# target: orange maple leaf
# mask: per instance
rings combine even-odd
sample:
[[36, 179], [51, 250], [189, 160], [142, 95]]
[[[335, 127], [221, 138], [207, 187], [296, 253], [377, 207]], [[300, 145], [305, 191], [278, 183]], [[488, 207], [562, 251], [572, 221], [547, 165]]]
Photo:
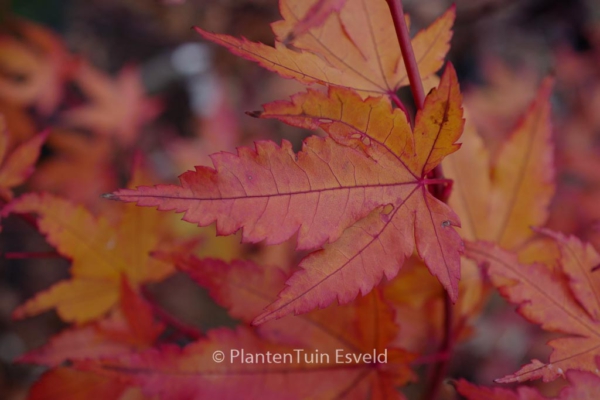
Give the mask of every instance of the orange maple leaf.
[[[275, 47], [229, 36], [212, 33], [196, 28], [203, 37], [227, 48], [233, 53], [258, 63], [262, 66], [287, 78], [292, 78], [306, 84], [317, 83], [351, 88], [363, 95], [384, 94], [394, 96], [397, 89], [409, 83], [389, 9], [385, 0], [347, 0], [338, 13], [330, 13], [324, 23], [312, 27], [303, 34], [293, 34], [298, 27], [313, 10], [320, 0], [280, 0], [280, 10], [284, 19], [271, 25], [276, 37]], [[425, 79], [440, 69], [448, 48], [456, 10], [452, 7], [428, 28], [418, 33], [412, 41], [421, 77]]]
[[[469, 108], [465, 109], [466, 124], [461, 140], [461, 150], [445, 158], [442, 165], [446, 177], [453, 179], [453, 189], [448, 203], [460, 218], [462, 227], [458, 230], [464, 240], [485, 240], [495, 242], [502, 248], [518, 250], [521, 262], [552, 260], [556, 254], [552, 241], [537, 239], [531, 227], [545, 225], [549, 212], [549, 205], [555, 192], [556, 185], [554, 180], [555, 170], [554, 164], [550, 98], [553, 84], [552, 79], [545, 79], [541, 85], [535, 98], [501, 146], [496, 154], [490, 155], [470, 118]], [[460, 288], [462, 295], [456, 308], [455, 318], [460, 326], [475, 315], [483, 306], [490, 292], [490, 286], [485, 284], [480, 270], [471, 260], [463, 259], [461, 265], [461, 278]], [[431, 324], [432, 320], [422, 320], [425, 324]]]
[[[444, 157], [460, 148], [455, 142], [461, 134], [463, 125], [460, 93], [454, 70], [450, 65], [443, 76], [439, 88], [428, 95], [423, 111], [418, 113], [414, 135], [403, 112], [393, 109], [386, 98], [370, 98], [364, 101], [351, 90], [331, 87], [328, 95], [313, 91], [295, 96], [291, 103], [279, 102], [274, 106], [285, 114], [280, 119], [297, 125], [324, 128], [335, 139], [312, 137], [306, 140], [303, 151], [294, 155], [290, 143], [284, 141], [281, 148], [270, 142], [256, 142], [256, 150], [238, 148], [238, 155], [219, 153], [212, 156], [216, 169], [201, 166], [180, 176], [182, 186], [162, 185], [114, 192], [112, 198], [184, 213], [184, 220], [204, 226], [216, 221], [218, 234], [231, 234], [243, 227], [243, 240], [250, 242], [282, 243], [298, 231], [298, 249], [314, 248], [329, 242], [325, 249], [311, 254], [300, 263], [302, 270], [291, 277], [280, 297], [255, 320], [257, 324], [292, 312], [299, 313], [327, 306], [335, 299], [344, 304], [354, 299], [359, 291], [365, 294], [385, 276], [393, 278], [407, 256], [411, 255], [415, 246], [430, 269], [447, 289], [452, 299], [456, 301], [460, 268], [459, 257], [462, 241], [452, 227], [460, 223], [452, 210], [429, 193], [426, 176]], [[305, 104], [306, 114], [298, 103]]]
[[[321, 351], [334, 351], [344, 343], [358, 353], [371, 350], [383, 351], [398, 334], [398, 328], [393, 321], [393, 313], [376, 288], [374, 296], [359, 299], [356, 304], [340, 307], [333, 307], [304, 314], [296, 317], [288, 316], [259, 326], [255, 329], [261, 337], [275, 342], [291, 345], [299, 345], [309, 348], [317, 348]], [[164, 259], [175, 263], [178, 269], [186, 273], [199, 285], [208, 289], [211, 297], [220, 305], [226, 308], [231, 316], [246, 323], [251, 323], [253, 316], [265, 308], [289, 275], [280, 269], [271, 267], [260, 267], [252, 262], [235, 260], [230, 263], [215, 259], [199, 259], [194, 256], [179, 257], [175, 259], [169, 258]], [[355, 325], [356, 330], [348, 328], [349, 322], [358, 318], [364, 323]], [[380, 314], [365, 311], [373, 307], [380, 308]], [[402, 368], [405, 373], [398, 375], [411, 376], [407, 369]], [[379, 330], [376, 334], [373, 330], [376, 326]], [[366, 336], [374, 339], [365, 340]]]
[[151, 308], [146, 302], [125, 279], [122, 279], [120, 290], [120, 304], [107, 318], [82, 326], [72, 328], [64, 331], [52, 337], [49, 342], [40, 348], [32, 350], [19, 358], [16, 362], [38, 364], [56, 367], [66, 360], [73, 360], [90, 358], [95, 359], [127, 353], [134, 349], [144, 349], [152, 346], [164, 328], [164, 324], [155, 321]]
[[[121, 282], [124, 276], [136, 290], [144, 283], [161, 281], [175, 270], [173, 266], [149, 257], [149, 253], [160, 245], [168, 247], [170, 231], [165, 224], [166, 220], [158, 214], [136, 207], [124, 208], [119, 218], [94, 217], [85, 207], [46, 193], [41, 194], [29, 193], [14, 200], [6, 206], [2, 213], [3, 217], [11, 213], [34, 213], [38, 215], [38, 229], [60, 254], [72, 260], [71, 271], [72, 277], [56, 284], [46, 291], [39, 293], [14, 311], [14, 317], [21, 318], [55, 308], [62, 319], [71, 322], [82, 323], [94, 320], [108, 311], [119, 302]], [[138, 169], [131, 183], [140, 183], [142, 171]]]
[[132, 208], [125, 210], [122, 220], [116, 225], [103, 218], [96, 218], [83, 207], [49, 194], [27, 194], [11, 202], [3, 211], [3, 215], [10, 213], [35, 213], [39, 216], [38, 223], [40, 232], [44, 234], [48, 242], [56, 247], [60, 254], [72, 260], [72, 278], [60, 282], [29, 300], [14, 311], [14, 318], [22, 318], [55, 308], [62, 319], [70, 322], [83, 323], [97, 318], [112, 308], [119, 300], [119, 291], [121, 276], [125, 275], [135, 287], [144, 283], [162, 280], [173, 271], [173, 267], [150, 258], [148, 253], [159, 244], [160, 226], [158, 218], [150, 213], [142, 213]]
[[[415, 356], [388, 344], [397, 335], [398, 329], [393, 320], [393, 312], [378, 290], [374, 291], [350, 305], [315, 311], [297, 318], [289, 317], [263, 325], [255, 332], [243, 326], [235, 330], [220, 328], [208, 332], [206, 337], [182, 349], [172, 346], [166, 346], [155, 350], [97, 361], [76, 363], [75, 367], [111, 376], [116, 372], [130, 379], [148, 394], [157, 394], [166, 399], [193, 398], [238, 398], [243, 387], [243, 398], [312, 398], [319, 399], [342, 398], [365, 398], [369, 393], [373, 399], [403, 399], [394, 386], [402, 385], [414, 378], [408, 364]], [[199, 284], [208, 288], [217, 302], [229, 309], [233, 316], [249, 322], [249, 317], [266, 305], [278, 286], [282, 285], [286, 275], [276, 268], [261, 268], [251, 262], [238, 261], [228, 264], [219, 260], [176, 257], [180, 269], [188, 273]], [[244, 362], [235, 355], [240, 348], [247, 354], [294, 354], [291, 359], [278, 363], [256, 363]], [[346, 354], [387, 354], [387, 362], [348, 360], [337, 355], [336, 350]], [[219, 350], [225, 357], [222, 363], [216, 363], [213, 356]], [[313, 362], [304, 358], [304, 354], [315, 357]]]
[[552, 89], [552, 79], [546, 79], [542, 84], [536, 97], [491, 162], [490, 157], [472, 123], [467, 123], [463, 135], [463, 145], [460, 151], [445, 159], [443, 163], [444, 173], [454, 180], [453, 192], [448, 203], [461, 218], [462, 226], [460, 230], [462, 237], [468, 240], [483, 240], [492, 241], [507, 249], [515, 249], [523, 244], [535, 234], [529, 227], [543, 225], [547, 220], [549, 212], [548, 208], [555, 191], [554, 174], [555, 176], [552, 135], [552, 126], [550, 118], [550, 97]]
[[540, 264], [524, 265], [519, 263], [515, 255], [488, 243], [482, 242], [466, 244], [466, 255], [481, 264], [487, 266], [488, 273], [493, 283], [508, 300], [519, 305], [518, 311], [529, 320], [550, 331], [565, 333], [574, 336], [552, 340], [548, 343], [553, 349], [549, 362], [545, 364], [537, 360], [523, 367], [516, 373], [497, 380], [503, 383], [542, 378], [545, 382], [564, 376], [565, 372], [572, 369], [590, 371], [596, 373], [598, 368], [595, 359], [600, 353], [600, 275], [593, 271], [594, 267], [600, 264], [600, 256], [590, 244], [584, 244], [573, 236], [569, 237], [541, 228], [541, 232], [552, 237], [556, 242], [561, 252], [560, 267], [555, 269]]

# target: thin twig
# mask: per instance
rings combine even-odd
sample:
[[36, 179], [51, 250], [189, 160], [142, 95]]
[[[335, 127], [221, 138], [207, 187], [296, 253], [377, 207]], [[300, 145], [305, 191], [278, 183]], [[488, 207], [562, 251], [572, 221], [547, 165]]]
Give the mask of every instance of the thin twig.
[[451, 356], [451, 352], [454, 345], [453, 320], [453, 304], [447, 292], [444, 297], [444, 327], [445, 335], [439, 350], [439, 353], [448, 355], [447, 357], [432, 365], [431, 376], [430, 374], [428, 389], [425, 394], [424, 399], [429, 400], [434, 400], [437, 398], [448, 369]]
[[401, 0], [387, 0], [392, 16], [398, 39], [403, 59], [407, 72], [410, 84], [411, 90], [417, 109], [422, 109], [425, 101], [425, 95], [416, 60], [412, 46], [408, 29], [406, 25], [403, 8]]
[[[422, 110], [425, 102], [425, 96], [423, 86], [406, 24], [401, 0], [387, 0], [393, 19], [409, 81], [413, 97], [418, 110]], [[444, 297], [444, 327], [445, 335], [437, 354], [447, 355], [431, 366], [430, 381], [424, 399], [429, 400], [435, 400], [438, 394], [447, 371], [454, 343], [453, 320], [453, 304], [447, 292]], [[429, 186], [430, 192], [439, 200], [446, 202], [450, 194], [452, 184], [442, 185], [434, 184]], [[437, 182], [445, 181], [441, 165], [437, 165], [427, 176], [429, 180]]]

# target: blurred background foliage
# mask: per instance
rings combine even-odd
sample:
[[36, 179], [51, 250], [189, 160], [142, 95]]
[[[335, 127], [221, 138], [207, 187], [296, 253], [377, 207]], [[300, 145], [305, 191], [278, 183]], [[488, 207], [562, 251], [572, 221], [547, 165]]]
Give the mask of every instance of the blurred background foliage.
[[[258, 139], [289, 139], [298, 148], [308, 133], [271, 121], [256, 121], [243, 113], [259, 109], [261, 104], [286, 97], [302, 89], [301, 85], [284, 79], [203, 40], [189, 28], [193, 26], [272, 44], [274, 39], [268, 24], [279, 18], [277, 0], [0, 0], [0, 36], [17, 40], [25, 48], [13, 53], [0, 47], [0, 75], [26, 86], [44, 78], [47, 66], [66, 68], [65, 79], [57, 83], [55, 96], [41, 103], [39, 97], [15, 99], [0, 90], [0, 108], [17, 143], [46, 128], [52, 129], [38, 168], [28, 185], [17, 192], [46, 190], [70, 197], [98, 213], [110, 213], [111, 206], [98, 197], [126, 184], [134, 154], [144, 153], [156, 181], [173, 181], [185, 170], [210, 162], [208, 155], [217, 151], [229, 151]], [[554, 101], [559, 185], [549, 226], [600, 244], [600, 28], [600, 2], [593, 0], [457, 0], [457, 19], [449, 59], [456, 65], [465, 99], [478, 130], [492, 151], [496, 150], [533, 97], [540, 80], [549, 73], [557, 77]], [[57, 259], [2, 260], [0, 268], [0, 399], [23, 399], [31, 383], [39, 376], [41, 369], [11, 364], [21, 353], [40, 345], [65, 326], [53, 312], [16, 322], [9, 317], [15, 306], [67, 275], [68, 261]], [[545, 357], [547, 337], [518, 317], [496, 297], [476, 326], [476, 339], [459, 348], [452, 373], [485, 382], [516, 369], [523, 360]], [[152, 288], [159, 303], [186, 323], [203, 328], [232, 323], [218, 307], [212, 305], [205, 293], [180, 275]], [[272, 264], [293, 265], [301, 255], [291, 253], [292, 244], [274, 247], [240, 246], [237, 239], [211, 239], [202, 251], [225, 258], [248, 257]], [[23, 222], [12, 217], [5, 222], [0, 238], [0, 252], [39, 252], [53, 250]], [[405, 0], [405, 8], [411, 16], [413, 33], [430, 23], [452, 4], [449, 0]], [[43, 25], [50, 31], [29, 37], [23, 27], [23, 19]], [[27, 64], [26, 75], [13, 74], [21, 59]], [[68, 75], [75, 64], [83, 73]], [[402, 90], [403, 99], [410, 103], [409, 90]]]

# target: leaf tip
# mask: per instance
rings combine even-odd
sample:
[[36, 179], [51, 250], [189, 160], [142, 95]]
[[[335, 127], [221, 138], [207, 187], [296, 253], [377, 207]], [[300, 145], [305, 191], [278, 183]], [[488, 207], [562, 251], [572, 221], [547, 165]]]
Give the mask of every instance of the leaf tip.
[[269, 321], [283, 317], [285, 314], [281, 314], [281, 307], [276, 307], [278, 302], [276, 301], [266, 308], [265, 308], [263, 312], [254, 318], [251, 323], [252, 326], [257, 326]]
[[266, 315], [263, 313], [258, 316], [251, 321], [251, 325], [253, 326], [257, 326], [262, 324], [267, 321], [268, 321], [268, 314]]
[[456, 304], [456, 303], [458, 299], [458, 284], [456, 284], [456, 289], [454, 286], [449, 290], [448, 291], [448, 295], [453, 305]]
[[454, 15], [456, 12], [456, 3], [452, 3], [448, 9], [447, 12], [452, 12]]
[[447, 80], [449, 85], [450, 84], [454, 84], [458, 87], [458, 78], [456, 70], [452, 62], [448, 61], [445, 66], [442, 75], [442, 80]]
[[113, 193], [105, 193], [101, 195], [101, 198], [117, 201], [120, 200], [120, 197], [117, 195]]

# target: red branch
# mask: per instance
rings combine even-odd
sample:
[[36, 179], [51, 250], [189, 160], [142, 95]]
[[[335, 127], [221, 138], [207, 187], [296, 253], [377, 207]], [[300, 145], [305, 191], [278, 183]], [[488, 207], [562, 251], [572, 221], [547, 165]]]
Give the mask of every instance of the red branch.
[[447, 354], [447, 357], [432, 365], [432, 366], [429, 378], [430, 382], [424, 398], [428, 400], [433, 400], [437, 398], [448, 369], [451, 356], [452, 349], [454, 345], [453, 314], [453, 305], [447, 293], [444, 297], [444, 326], [445, 334], [442, 342], [440, 346], [439, 352], [443, 354]]
[[416, 60], [411, 43], [410, 37], [406, 23], [402, 4], [401, 0], [387, 0], [392, 16], [398, 39], [403, 59], [407, 72], [413, 97], [418, 110], [422, 109], [425, 101], [425, 95]]
[[[410, 84], [412, 94], [418, 110], [422, 110], [425, 102], [425, 96], [423, 87], [405, 19], [401, 0], [386, 0], [390, 9]], [[448, 355], [432, 365], [430, 376], [430, 383], [423, 399], [432, 400], [436, 399], [447, 371], [454, 342], [453, 321], [453, 304], [447, 292], [444, 298], [444, 321], [445, 335], [437, 354]], [[446, 202], [449, 197], [452, 186], [451, 184], [445, 185], [434, 184], [429, 186], [430, 192], [439, 200]], [[445, 180], [441, 165], [437, 165], [428, 175], [429, 180], [439, 182]]]

